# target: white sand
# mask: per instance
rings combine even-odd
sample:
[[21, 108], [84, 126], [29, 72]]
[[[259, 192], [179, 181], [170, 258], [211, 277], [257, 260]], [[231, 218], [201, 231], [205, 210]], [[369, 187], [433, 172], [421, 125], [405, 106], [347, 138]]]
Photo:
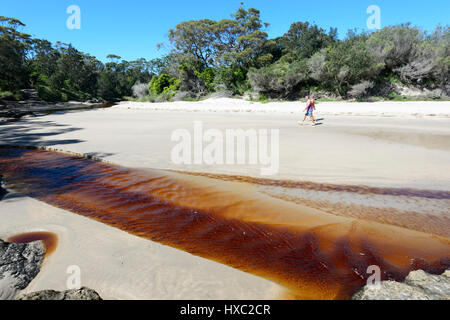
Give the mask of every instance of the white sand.
[[[169, 111], [221, 112], [241, 112], [264, 113], [274, 113], [279, 114], [286, 113], [293, 114], [302, 112], [305, 107], [305, 103], [301, 101], [295, 102], [274, 102], [266, 103], [254, 102], [241, 99], [223, 98], [217, 99], [209, 99], [197, 102], [188, 102], [180, 101], [176, 102], [158, 103], [123, 102], [113, 108]], [[418, 101], [420, 102], [368, 102], [364, 103], [350, 102], [317, 102], [317, 110], [323, 115], [354, 115], [377, 116], [397, 116], [408, 117], [429, 116], [450, 117], [450, 102]]]
[[[185, 102], [157, 104], [125, 103], [110, 109], [55, 114], [38, 118], [29, 118], [0, 127], [0, 143], [14, 145], [38, 145], [73, 152], [93, 155], [128, 167], [155, 168], [259, 176], [261, 166], [241, 165], [181, 165], [172, 164], [170, 153], [175, 143], [170, 140], [173, 131], [182, 128], [192, 131], [194, 121], [202, 120], [205, 128], [228, 129], [280, 129], [280, 171], [273, 178], [330, 183], [449, 190], [450, 172], [450, 106], [449, 102], [375, 103], [320, 103], [317, 115], [323, 125], [301, 127], [297, 124], [302, 107], [296, 103], [279, 103], [259, 104], [241, 100], [220, 99], [194, 103]], [[82, 272], [82, 284], [97, 290], [104, 298], [179, 299], [251, 299], [276, 298], [281, 288], [268, 281], [190, 254], [137, 237], [86, 218], [47, 205], [29, 198], [11, 198], [0, 202], [0, 238], [4, 239], [15, 234], [30, 231], [49, 231], [57, 233], [60, 239], [57, 251], [46, 260], [42, 271], [26, 291], [46, 289], [66, 290], [67, 270], [68, 265], [80, 265]]]
[[15, 194], [9, 194], [0, 204], [0, 214], [2, 221], [0, 225], [0, 238], [5, 239], [16, 234], [37, 231], [44, 231], [56, 233], [59, 239], [57, 250], [44, 260], [41, 271], [24, 292], [31, 292], [48, 289], [59, 290], [67, 290], [67, 281], [70, 275], [66, 272], [68, 267], [74, 265], [79, 266], [81, 271], [81, 285], [93, 288], [105, 299], [276, 299], [281, 291], [279, 286], [271, 282], [218, 263], [192, 255], [182, 251], [134, 236], [96, 221], [53, 207], [39, 201]]
[[[145, 104], [146, 109], [125, 109], [126, 104], [113, 108], [90, 111], [55, 114], [39, 118], [28, 118], [24, 121], [9, 124], [0, 129], [0, 142], [7, 144], [47, 146], [61, 150], [93, 155], [125, 166], [259, 176], [262, 165], [177, 165], [172, 162], [171, 151], [177, 142], [171, 142], [171, 135], [177, 129], [186, 129], [192, 133], [194, 121], [202, 121], [205, 129], [214, 128], [223, 132], [227, 129], [278, 129], [280, 133], [280, 168], [278, 173], [270, 178], [301, 180], [323, 183], [352, 184], [393, 187], [405, 187], [448, 190], [450, 178], [448, 167], [450, 160], [450, 117], [393, 117], [325, 115], [319, 109], [317, 117], [323, 125], [312, 127], [307, 123], [304, 128], [297, 124], [302, 114], [233, 112], [177, 112], [152, 110], [153, 104]], [[436, 103], [436, 108], [450, 110], [449, 102]], [[359, 107], [356, 103], [342, 103], [342, 108]], [[398, 110], [406, 107], [401, 103], [397, 103]]]

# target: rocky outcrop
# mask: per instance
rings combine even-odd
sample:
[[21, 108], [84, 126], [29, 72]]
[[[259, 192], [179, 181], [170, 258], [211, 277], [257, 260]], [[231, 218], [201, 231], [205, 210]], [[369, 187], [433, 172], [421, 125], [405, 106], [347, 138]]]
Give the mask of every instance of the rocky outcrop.
[[372, 285], [367, 285], [355, 294], [352, 298], [352, 300], [450, 300], [450, 269], [441, 275], [432, 275], [420, 270], [411, 272], [402, 283], [391, 281], [382, 281], [378, 286]]
[[44, 258], [45, 251], [43, 243], [40, 241], [24, 244], [18, 243], [8, 243], [0, 240], [0, 300], [12, 299], [19, 291], [25, 289], [28, 285], [36, 276], [39, 273], [42, 262]]
[[27, 294], [22, 294], [17, 296], [15, 300], [102, 300], [98, 293], [91, 289], [83, 287], [83, 288], [79, 289], [63, 291], [46, 290]]
[[6, 189], [6, 187], [3, 182], [2, 180], [2, 176], [0, 174], [0, 201], [2, 200], [4, 196], [8, 193]]

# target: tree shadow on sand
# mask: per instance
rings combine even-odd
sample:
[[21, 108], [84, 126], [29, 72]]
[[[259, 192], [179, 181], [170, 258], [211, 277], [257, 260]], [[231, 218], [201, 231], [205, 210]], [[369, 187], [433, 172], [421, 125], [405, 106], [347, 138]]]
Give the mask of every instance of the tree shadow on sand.
[[[74, 144], [84, 142], [84, 140], [76, 139], [49, 139], [49, 137], [55, 137], [62, 134], [82, 130], [81, 128], [71, 127], [69, 125], [59, 124], [51, 121], [24, 119], [20, 121], [7, 123], [0, 125], [0, 145], [21, 146], [42, 146], [47, 147], [55, 145], [63, 145]], [[43, 129], [46, 128], [46, 132], [34, 132], [34, 131]]]
[[[27, 147], [48, 147], [58, 145], [67, 145], [80, 143], [85, 141], [78, 139], [57, 139], [57, 136], [63, 134], [78, 131], [83, 129], [63, 124], [59, 124], [52, 121], [39, 120], [33, 119], [23, 119], [19, 121], [7, 122], [3, 124], [0, 124], [0, 147], [12, 146]], [[8, 194], [5, 188], [0, 188], [0, 200], [7, 201], [22, 197], [24, 196], [19, 193]], [[1, 182], [1, 175], [2, 173], [0, 169], [0, 184]], [[8, 187], [7, 182], [3, 181], [6, 185]]]

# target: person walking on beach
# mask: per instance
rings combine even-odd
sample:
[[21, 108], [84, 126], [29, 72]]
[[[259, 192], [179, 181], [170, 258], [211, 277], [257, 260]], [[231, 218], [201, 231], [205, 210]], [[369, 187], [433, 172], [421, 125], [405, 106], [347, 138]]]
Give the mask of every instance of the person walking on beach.
[[314, 96], [308, 96], [306, 97], [307, 101], [307, 104], [305, 110], [304, 108], [305, 115], [301, 123], [303, 126], [305, 121], [307, 117], [310, 117], [313, 123], [313, 126], [315, 126], [316, 122], [313, 113], [315, 110], [315, 103]]

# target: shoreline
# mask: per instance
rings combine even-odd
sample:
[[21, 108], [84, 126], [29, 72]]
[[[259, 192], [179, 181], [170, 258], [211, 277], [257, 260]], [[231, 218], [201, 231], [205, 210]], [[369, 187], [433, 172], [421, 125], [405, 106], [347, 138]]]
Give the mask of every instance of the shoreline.
[[[270, 102], [266, 103], [249, 101], [241, 99], [229, 98], [211, 98], [202, 101], [194, 102], [184, 101], [153, 103], [143, 102], [123, 101], [112, 107], [119, 109], [154, 111], [187, 112], [240, 113], [258, 113], [281, 114], [303, 114], [304, 105], [304, 101]], [[415, 101], [397, 102], [393, 101], [377, 102], [353, 102], [343, 101], [341, 102], [321, 102], [316, 104], [317, 110], [316, 114], [325, 115], [377, 116], [382, 117], [435, 117], [450, 118], [450, 101]]]
[[114, 105], [114, 103], [102, 102], [79, 102], [75, 101], [50, 103], [39, 101], [28, 101], [12, 102], [8, 101], [3, 104], [0, 103], [0, 124], [13, 121], [18, 121], [25, 117], [30, 116], [38, 117], [60, 112], [77, 111], [89, 110], [101, 108], [108, 108]]

